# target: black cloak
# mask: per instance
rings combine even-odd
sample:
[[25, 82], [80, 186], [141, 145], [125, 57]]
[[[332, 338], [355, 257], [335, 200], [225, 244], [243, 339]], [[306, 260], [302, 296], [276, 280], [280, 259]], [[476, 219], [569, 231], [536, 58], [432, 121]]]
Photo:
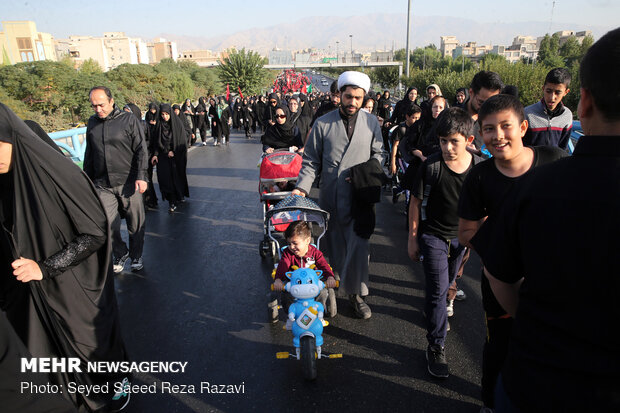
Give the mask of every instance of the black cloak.
[[[157, 123], [159, 123], [160, 119], [159, 106], [155, 103], [150, 103], [147, 111], [145, 115], [145, 126], [146, 124], [145, 137], [147, 147], [150, 150], [153, 144], [152, 141], [156, 140], [156, 136]], [[151, 109], [156, 109], [156, 112], [152, 114]], [[155, 121], [156, 124], [151, 124], [150, 121]]]
[[[125, 361], [127, 357], [121, 336], [111, 261], [111, 240], [105, 211], [94, 187], [84, 172], [70, 160], [50, 147], [35, 134], [6, 105], [0, 104], [0, 140], [12, 144], [11, 172], [0, 175], [0, 223], [0, 307], [6, 314], [15, 331], [34, 357], [77, 357], [81, 359], [82, 373], [52, 373], [49, 377], [50, 382], [66, 386], [69, 381], [81, 384], [104, 384], [109, 381], [120, 381], [122, 376], [90, 373], [85, 369], [87, 361]], [[22, 283], [13, 275], [10, 263], [20, 257], [32, 259], [39, 264], [44, 276], [42, 280]], [[76, 406], [85, 405], [91, 410], [103, 409], [112, 397], [114, 384], [110, 383], [111, 394], [96, 393], [88, 395], [63, 392], [63, 396], [72, 401]]]
[[24, 123], [44, 141], [53, 148], [62, 154], [62, 151], [54, 141], [44, 130], [36, 121], [30, 120], [25, 120]]
[[[167, 122], [162, 119], [160, 119], [157, 125], [156, 139], [153, 149], [153, 154], [158, 156], [157, 171], [158, 182], [163, 199], [175, 202], [180, 200], [184, 196], [189, 198], [189, 191], [186, 173], [187, 155], [187, 131], [183, 122], [172, 110], [170, 104], [161, 104], [159, 113], [164, 112], [170, 114], [170, 118]], [[175, 153], [173, 158], [168, 157], [169, 150]]]
[[303, 145], [299, 131], [299, 129], [291, 122], [289, 109], [283, 106], [280, 106], [275, 109], [282, 109], [287, 116], [286, 121], [284, 124], [275, 123], [274, 125], [269, 125], [261, 139], [265, 149], [269, 147], [276, 149], [284, 149], [293, 146], [302, 147]]

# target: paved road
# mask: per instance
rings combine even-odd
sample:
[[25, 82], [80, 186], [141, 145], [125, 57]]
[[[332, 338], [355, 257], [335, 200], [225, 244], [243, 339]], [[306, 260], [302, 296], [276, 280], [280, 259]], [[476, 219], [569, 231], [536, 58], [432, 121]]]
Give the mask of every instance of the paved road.
[[[339, 299], [339, 313], [325, 330], [324, 352], [343, 353], [343, 359], [319, 360], [319, 378], [314, 382], [304, 382], [297, 360], [276, 360], [275, 352], [292, 350], [290, 333], [268, 323], [266, 309], [271, 264], [258, 256], [258, 245], [262, 237], [262, 215], [257, 190], [260, 146], [257, 139], [247, 140], [236, 132], [229, 147], [198, 147], [190, 151], [188, 169], [191, 198], [170, 216], [165, 205], [148, 212], [144, 259], [146, 268], [138, 273], [125, 272], [117, 277], [117, 291], [124, 336], [131, 359], [138, 361], [182, 361], [188, 363], [184, 373], [135, 374], [133, 384], [156, 384], [156, 394], [134, 393], [127, 412], [354, 411], [426, 412], [476, 412], [479, 408], [481, 351], [484, 330], [479, 291], [479, 262], [475, 257], [469, 262], [462, 285], [468, 300], [457, 303], [446, 346], [452, 377], [442, 381], [432, 378], [426, 371], [425, 351], [426, 345], [423, 315], [423, 274], [419, 264], [411, 265], [406, 255], [406, 236], [402, 202], [394, 206], [388, 193], [377, 208], [377, 229], [371, 240], [370, 278], [372, 318], [364, 321], [355, 318], [345, 299]], [[200, 382], [222, 385], [237, 385], [242, 394], [201, 393]], [[196, 394], [161, 393], [165, 382], [180, 385], [194, 385]]]

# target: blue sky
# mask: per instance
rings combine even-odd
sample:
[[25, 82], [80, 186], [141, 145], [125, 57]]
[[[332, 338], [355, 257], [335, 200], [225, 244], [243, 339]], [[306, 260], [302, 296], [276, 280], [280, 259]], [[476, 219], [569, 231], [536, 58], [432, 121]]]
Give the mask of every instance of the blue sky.
[[[149, 39], [162, 33], [172, 33], [191, 36], [213, 37], [255, 27], [268, 27], [284, 22], [294, 22], [306, 16], [350, 16], [374, 13], [407, 13], [407, 0], [361, 0], [349, 1], [319, 0], [302, 2], [294, 0], [285, 1], [241, 0], [199, 0], [156, 0], [148, 1], [125, 0], [83, 1], [20, 0], [2, 8], [1, 20], [34, 20], [39, 31], [51, 33], [56, 39], [73, 35], [100, 35], [105, 31], [123, 31], [131, 36], [138, 36]], [[550, 21], [553, 0], [526, 0], [512, 1], [490, 0], [468, 1], [458, 0], [424, 1], [412, 0], [412, 12], [413, 20], [435, 15], [461, 17], [486, 22], [501, 22]], [[618, 25], [620, 13], [620, 0], [557, 0], [554, 7], [552, 31], [562, 29], [561, 23], [578, 23], [584, 26], [595, 26], [612, 28]]]

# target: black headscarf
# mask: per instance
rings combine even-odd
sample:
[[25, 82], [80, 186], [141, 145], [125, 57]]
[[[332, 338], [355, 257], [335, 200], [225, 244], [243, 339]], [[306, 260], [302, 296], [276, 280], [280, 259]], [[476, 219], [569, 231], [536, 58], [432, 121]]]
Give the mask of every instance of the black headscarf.
[[[92, 183], [78, 166], [44, 142], [5, 105], [0, 104], [0, 140], [12, 144], [12, 168], [9, 173], [0, 175], [2, 218], [6, 228], [0, 228], [0, 257], [0, 303], [4, 303], [13, 326], [34, 357], [80, 357], [83, 367], [87, 361], [113, 360], [120, 361], [127, 360], [120, 333], [111, 264], [111, 243], [105, 211]], [[102, 240], [103, 244], [87, 256], [81, 257], [78, 246], [76, 254], [80, 258], [55, 276], [50, 274], [41, 281], [20, 282], [11, 274], [10, 262], [20, 257], [32, 259], [40, 265], [49, 258], [65, 251], [83, 235]], [[82, 384], [98, 384], [106, 378], [84, 371], [80, 373], [56, 373], [53, 381], [58, 384], [73, 381]], [[103, 409], [109, 401], [107, 393], [89, 395], [69, 395], [65, 397], [82, 398], [91, 410]]]
[[63, 152], [61, 150], [51, 138], [43, 129], [38, 123], [32, 120], [25, 120], [24, 122], [33, 132], [54, 149], [61, 153]]
[[136, 105], [132, 103], [129, 103], [124, 106], [123, 110], [128, 109], [134, 114], [139, 121], [142, 121], [142, 114], [140, 108]]
[[[164, 112], [169, 114], [170, 118], [168, 121], [160, 120], [157, 126], [157, 146], [154, 147], [153, 153], [158, 155], [158, 161], [157, 174], [161, 192], [164, 199], [169, 199], [176, 200], [182, 196], [189, 196], [188, 184], [186, 175], [187, 153], [187, 139], [186, 130], [180, 117], [175, 114], [169, 104], [162, 104], [160, 107], [160, 113]], [[174, 158], [170, 159], [167, 154], [171, 149], [174, 153]]]
[[292, 146], [296, 146], [301, 147], [302, 145], [300, 141], [298, 133], [296, 133], [295, 126], [291, 121], [290, 117], [290, 113], [287, 107], [283, 106], [279, 106], [274, 109], [282, 109], [287, 116], [285, 123], [280, 124], [275, 120], [275, 124], [270, 126], [266, 129], [265, 133], [261, 138], [263, 145], [277, 149], [281, 149], [288, 148]]

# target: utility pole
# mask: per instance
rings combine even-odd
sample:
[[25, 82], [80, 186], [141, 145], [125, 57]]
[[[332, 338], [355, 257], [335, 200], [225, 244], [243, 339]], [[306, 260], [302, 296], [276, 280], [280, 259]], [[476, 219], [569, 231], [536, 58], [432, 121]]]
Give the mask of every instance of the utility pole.
[[406, 76], [409, 77], [410, 73], [410, 61], [409, 63], [410, 57], [409, 43], [410, 39], [410, 18], [411, 0], [408, 0], [407, 22], [406, 48]]
[[338, 49], [339, 41], [336, 41], [336, 63], [338, 63]]
[[352, 39], [353, 35], [351, 34], [349, 35], [350, 39], [351, 51], [351, 56], [353, 56], [353, 52]]

